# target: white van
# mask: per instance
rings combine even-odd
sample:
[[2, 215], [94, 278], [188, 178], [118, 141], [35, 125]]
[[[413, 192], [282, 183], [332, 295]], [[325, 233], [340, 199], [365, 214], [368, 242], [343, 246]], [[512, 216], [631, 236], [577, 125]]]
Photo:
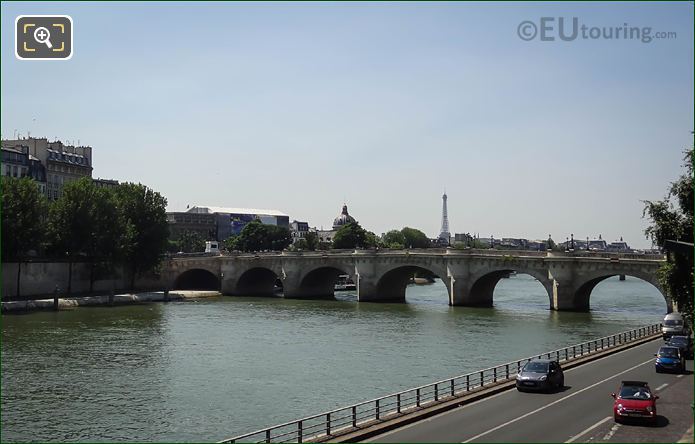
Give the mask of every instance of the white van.
[[675, 335], [690, 335], [687, 327], [685, 324], [682, 314], [675, 312], [666, 315], [663, 321], [662, 330], [662, 335], [665, 340]]
[[219, 247], [219, 243], [216, 241], [206, 241], [206, 245], [205, 250], [206, 253], [210, 253], [219, 254], [220, 252]]

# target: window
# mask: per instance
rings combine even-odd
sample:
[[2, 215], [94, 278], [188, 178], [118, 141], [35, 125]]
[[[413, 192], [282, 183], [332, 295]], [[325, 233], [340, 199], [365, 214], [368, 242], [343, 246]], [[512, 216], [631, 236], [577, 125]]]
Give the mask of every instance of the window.
[[6, 169], [6, 174], [4, 175], [8, 176], [11, 176], [11, 166], [9, 165], [5, 165]]
[[14, 177], [18, 177], [18, 169], [16, 165], [14, 166], [13, 167], [13, 175]]

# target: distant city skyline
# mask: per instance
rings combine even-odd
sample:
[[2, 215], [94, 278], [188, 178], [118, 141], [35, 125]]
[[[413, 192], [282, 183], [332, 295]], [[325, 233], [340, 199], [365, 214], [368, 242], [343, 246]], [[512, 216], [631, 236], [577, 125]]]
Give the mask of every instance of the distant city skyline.
[[[573, 232], [576, 240], [600, 235], [609, 242], [623, 237], [634, 248], [650, 248], [651, 242], [644, 237], [643, 200], [663, 199], [670, 182], [682, 174], [682, 151], [692, 145], [693, 99], [693, 3], [548, 4], [388, 3], [171, 3], [164, 9], [154, 3], [2, 3], [1, 137], [13, 138], [15, 131], [94, 147], [93, 176], [146, 184], [167, 197], [170, 211], [185, 211], [187, 205], [277, 209], [311, 225], [329, 227], [344, 202], [363, 227], [378, 234], [411, 225], [436, 238], [441, 226], [442, 192], [446, 188], [450, 233], [478, 233], [483, 236], [563, 240]], [[68, 14], [74, 21], [74, 57], [68, 61], [18, 61], [14, 56], [14, 19], [21, 14]], [[677, 38], [647, 42], [629, 40], [523, 41], [516, 32], [520, 23], [546, 17], [580, 17], [582, 22], [604, 26], [628, 24], [676, 33]], [[185, 24], [172, 32], [172, 22]]]

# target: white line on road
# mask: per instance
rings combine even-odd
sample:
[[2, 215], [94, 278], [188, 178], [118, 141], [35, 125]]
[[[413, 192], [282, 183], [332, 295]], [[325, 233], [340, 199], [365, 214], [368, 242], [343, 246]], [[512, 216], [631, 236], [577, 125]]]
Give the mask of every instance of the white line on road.
[[615, 424], [610, 430], [603, 438], [604, 441], [606, 441], [610, 439], [617, 431], [620, 427], [620, 424]]
[[612, 418], [611, 416], [608, 416], [595, 424], [584, 430], [576, 435], [573, 436], [568, 440], [564, 442], [569, 443], [576, 441], [575, 440], [606, 422]]
[[677, 378], [681, 378], [685, 375], [683, 374], [681, 374], [677, 376]]
[[[514, 390], [508, 390], [465, 404], [455, 409], [436, 414], [425, 421], [430, 421], [450, 414], [455, 411], [460, 410], [467, 409], [491, 399], [507, 395], [514, 392]], [[634, 346], [612, 354], [600, 357], [594, 361], [589, 362], [584, 365], [579, 365], [564, 371], [565, 374], [588, 367], [593, 364], [598, 364], [602, 361], [634, 350]], [[410, 428], [416, 428], [422, 421], [417, 421], [412, 423], [378, 435], [362, 442], [374, 442], [383, 437], [399, 433]]]
[[657, 391], [658, 391], [664, 388], [670, 384], [667, 383], [665, 383], [661, 385], [654, 390]]
[[628, 369], [588, 386], [569, 395], [523, 415], [499, 425], [485, 432], [479, 434], [463, 442], [464, 443], [468, 443], [497, 430], [527, 417], [554, 405], [603, 383], [646, 364], [653, 362], [653, 358], [649, 360], [636, 365]]

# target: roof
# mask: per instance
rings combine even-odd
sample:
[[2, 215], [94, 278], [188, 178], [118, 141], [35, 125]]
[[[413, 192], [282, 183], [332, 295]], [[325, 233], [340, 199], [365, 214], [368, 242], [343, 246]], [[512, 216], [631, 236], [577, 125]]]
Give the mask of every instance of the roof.
[[639, 381], [625, 380], [626, 381], [621, 381], [622, 386], [623, 385], [632, 386], [640, 386], [644, 387], [648, 386], [648, 383], [643, 381]]
[[186, 212], [193, 213], [216, 213], [239, 214], [264, 215], [273, 216], [289, 216], [286, 214], [277, 210], [264, 209], [244, 208], [225, 207], [209, 206], [193, 206]]

